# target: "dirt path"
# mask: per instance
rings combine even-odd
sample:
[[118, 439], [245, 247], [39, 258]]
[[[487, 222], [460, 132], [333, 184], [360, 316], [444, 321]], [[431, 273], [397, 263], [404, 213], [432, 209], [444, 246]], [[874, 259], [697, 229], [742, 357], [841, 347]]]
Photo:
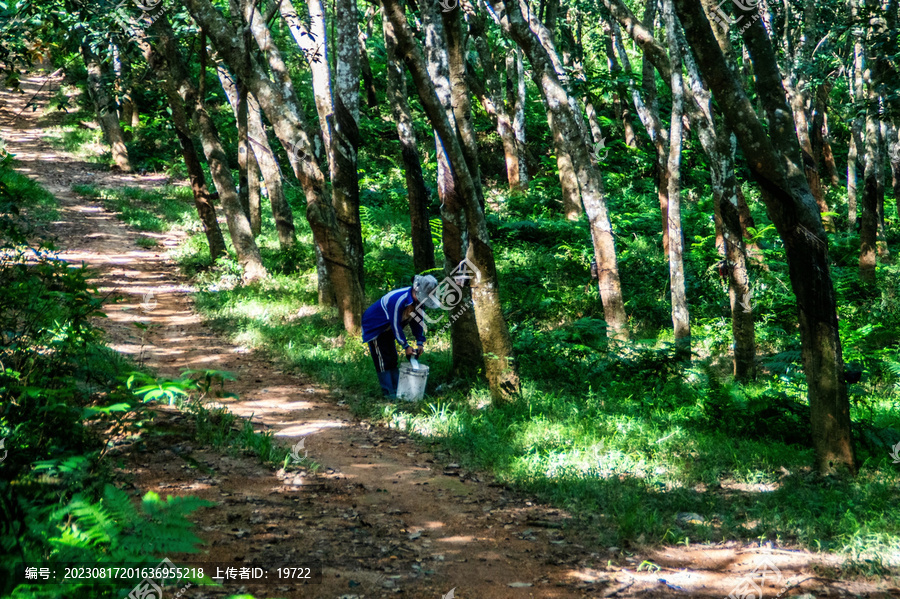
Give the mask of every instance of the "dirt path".
[[[189, 284], [160, 250], [144, 250], [133, 243], [138, 235], [101, 207], [70, 192], [75, 182], [105, 186], [162, 186], [165, 177], [108, 173], [50, 147], [42, 138], [55, 115], [28, 110], [13, 118], [45, 80], [34, 76], [23, 83], [26, 95], [0, 95], [0, 134], [19, 161], [19, 169], [40, 181], [61, 202], [61, 219], [51, 227], [66, 260], [89, 263], [101, 291], [119, 293], [124, 299], [107, 307], [109, 344], [122, 353], [142, 359], [167, 377], [189, 368], [228, 370], [239, 377], [229, 388], [240, 397], [227, 408], [274, 432], [277, 438], [290, 445], [303, 438], [310, 457], [323, 466], [318, 475], [283, 476], [247, 457], [229, 457], [201, 448], [183, 433], [150, 443], [145, 451], [129, 453], [121, 473], [137, 491], [196, 495], [219, 503], [198, 515], [199, 533], [208, 543], [203, 561], [240, 564], [255, 559], [275, 563], [319, 559], [326, 571], [322, 585], [249, 588], [253, 596], [297, 598], [444, 597], [453, 589], [459, 599], [607, 597], [726, 597], [760, 562], [760, 551], [735, 545], [620, 549], [590, 546], [589, 535], [566, 527], [567, 514], [489, 483], [487, 474], [461, 471], [398, 432], [358, 421], [322, 387], [303, 377], [291, 374], [210, 331], [192, 309]], [[775, 551], [767, 558], [780, 569], [780, 583], [771, 575], [764, 585], [765, 597], [773, 597], [786, 585], [800, 583], [783, 596], [894, 596], [882, 584], [845, 583], [816, 577], [813, 566], [830, 560], [801, 551]], [[160, 407], [157, 428], [176, 430], [180, 413]], [[227, 593], [196, 587], [190, 597], [222, 597]], [[165, 249], [180, 242], [172, 235], [155, 236]], [[658, 570], [637, 567], [645, 560], [663, 567]], [[144, 335], [135, 322], [151, 327]]]

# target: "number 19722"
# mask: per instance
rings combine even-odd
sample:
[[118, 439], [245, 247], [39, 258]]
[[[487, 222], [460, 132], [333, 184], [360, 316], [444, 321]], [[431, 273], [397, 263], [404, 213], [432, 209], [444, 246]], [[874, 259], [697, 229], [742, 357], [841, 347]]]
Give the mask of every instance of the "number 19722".
[[277, 567], [278, 577], [281, 579], [307, 579], [311, 578], [311, 568], [295, 567]]

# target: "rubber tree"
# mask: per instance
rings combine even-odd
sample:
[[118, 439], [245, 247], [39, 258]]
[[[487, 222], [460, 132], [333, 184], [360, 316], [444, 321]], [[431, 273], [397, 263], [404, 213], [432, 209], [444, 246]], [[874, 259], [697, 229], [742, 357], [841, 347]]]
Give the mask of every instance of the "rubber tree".
[[382, 15], [385, 48], [386, 52], [387, 98], [396, 125], [401, 148], [401, 157], [404, 167], [410, 217], [414, 269], [419, 273], [435, 268], [434, 244], [431, 233], [428, 215], [429, 193], [425, 184], [412, 116], [407, 97], [408, 93], [405, 71], [397, 55], [397, 43], [389, 20]]
[[[248, 122], [250, 147], [258, 165], [266, 187], [281, 249], [286, 250], [296, 246], [296, 235], [292, 212], [284, 194], [283, 179], [279, 163], [270, 145], [258, 102], [252, 94], [248, 94]], [[220, 83], [233, 110], [237, 116], [238, 104], [238, 95], [237, 84], [225, 66], [220, 62], [215, 66]]]
[[113, 160], [118, 168], [124, 172], [132, 171], [124, 136], [115, 102], [107, 87], [108, 69], [102, 58], [91, 45], [90, 40], [84, 40], [81, 45], [81, 51], [87, 72], [87, 79], [89, 94], [93, 104], [97, 118], [106, 140], [110, 146]]
[[756, 80], [756, 91], [768, 118], [768, 130], [756, 113], [732, 65], [728, 63], [717, 41], [701, 4], [693, 0], [674, 0], [687, 39], [704, 79], [748, 160], [748, 168], [759, 185], [768, 214], [784, 243], [792, 288], [796, 297], [804, 367], [807, 379], [812, 429], [817, 469], [823, 474], [845, 471], [856, 472], [856, 466], [836, 307], [836, 296], [831, 276], [827, 236], [806, 177], [791, 111], [787, 101], [773, 46], [763, 23], [753, 8], [745, 10], [735, 4], [736, 13], [751, 20], [741, 35], [749, 51]]
[[508, 327], [502, 309], [498, 276], [483, 210], [480, 204], [476, 185], [468, 168], [464, 151], [456, 128], [451, 126], [445, 107], [439, 99], [427, 69], [425, 59], [408, 26], [405, 13], [396, 0], [383, 0], [383, 7], [396, 35], [398, 51], [411, 75], [419, 98], [429, 120], [446, 151], [454, 182], [459, 190], [469, 241], [466, 258], [480, 273], [480, 281], [472, 286], [472, 295], [479, 336], [485, 356], [485, 372], [494, 402], [498, 403], [511, 400], [519, 394], [519, 380]]
[[[358, 48], [347, 47], [351, 39], [341, 41], [337, 64], [340, 68], [340, 79], [337, 72], [332, 81], [325, 6], [321, 0], [308, 1], [308, 21], [300, 18], [290, 0], [282, 0], [279, 9], [282, 16], [311, 70], [316, 107], [328, 162], [333, 204], [339, 229], [343, 237], [347, 258], [362, 289], [364, 289], [363, 266], [363, 246], [359, 213], [359, 186], [357, 170], [357, 150], [360, 144], [357, 122], [359, 111], [358, 93], [359, 81]], [[271, 57], [277, 50], [269, 37], [262, 38], [257, 34], [257, 40], [265, 43]], [[353, 40], [357, 40], [355, 20], [352, 26], [341, 16], [341, 28], [354, 30]], [[329, 301], [334, 290], [320, 288], [320, 300]], [[256, 30], [268, 32], [261, 23]], [[356, 19], [355, 8], [351, 13]], [[338, 12], [343, 15], [346, 9]]]
[[[270, 77], [265, 66], [256, 54], [251, 54], [250, 67], [246, 66], [243, 58], [245, 51], [243, 38], [225, 18], [208, 0], [185, 0], [185, 4], [196, 22], [206, 31], [230, 71], [247, 82], [248, 89], [258, 100], [276, 135], [288, 154], [291, 166], [305, 193], [307, 205], [306, 216], [312, 230], [315, 243], [324, 260], [326, 274], [334, 288], [339, 315], [347, 332], [356, 335], [360, 329], [360, 319], [364, 301], [363, 290], [350, 261], [338, 227], [334, 207], [325, 191], [324, 176], [317, 163], [302, 108], [284, 78]], [[281, 55], [273, 44], [268, 49], [269, 66]], [[256, 26], [263, 24], [260, 17]]]
[[[469, 238], [465, 215], [465, 201], [462, 189], [454, 175], [449, 149], [444, 144], [439, 133], [435, 128], [434, 133], [436, 154], [438, 195], [441, 202], [442, 240], [445, 273], [449, 276], [466, 258], [469, 247]], [[444, 22], [433, 5], [424, 2], [421, 7], [424, 53], [428, 74], [450, 127], [460, 137], [458, 120], [462, 112], [453, 108], [453, 87], [448, 42], [444, 29]], [[470, 378], [485, 368], [479, 327], [474, 310], [465, 309], [458, 313], [450, 326], [452, 370], [455, 376]], [[472, 288], [468, 285], [460, 285], [459, 290], [459, 305], [466, 306], [472, 304]], [[391, 23], [390, 28], [391, 34], [398, 44], [397, 32]], [[465, 157], [467, 168], [472, 156], [470, 152]], [[460, 146], [465, 146], [459, 138]]]
[[679, 353], [690, 355], [690, 322], [685, 287], [684, 261], [683, 257], [684, 247], [680, 207], [681, 185], [681, 159], [683, 136], [684, 96], [684, 85], [681, 66], [681, 51], [677, 31], [680, 26], [675, 15], [671, 0], [663, 0], [663, 15], [666, 26], [671, 68], [672, 107], [671, 111], [669, 141], [669, 151], [667, 159], [668, 182], [667, 197], [668, 195], [667, 226], [669, 240], [668, 253], [670, 276], [671, 304], [674, 335]]
[[589, 222], [599, 274], [598, 286], [610, 337], [625, 340], [628, 336], [626, 317], [619, 275], [614, 237], [608, 211], [602, 177], [590, 154], [582, 115], [577, 103], [561, 82], [551, 54], [526, 21], [522, 11], [528, 7], [520, 7], [516, 0], [491, 0], [491, 6], [499, 18], [503, 32], [519, 46], [531, 64], [532, 76], [543, 97], [553, 129], [560, 135], [571, 157], [575, 173], [580, 184], [582, 202]]
[[[752, 295], [747, 267], [748, 229], [755, 227], [735, 175], [734, 155], [736, 142], [724, 122], [714, 113], [711, 93], [703, 81], [695, 61], [689, 52], [680, 52], [690, 84], [684, 89], [685, 109], [709, 164], [717, 238], [717, 247], [723, 256], [732, 318], [734, 376], [737, 381], [754, 378], [756, 348], [752, 306]], [[644, 24], [651, 25], [656, 8], [652, 2], [648, 3], [642, 23], [619, 0], [608, 0], [608, 8], [613, 19], [610, 25], [613, 45], [626, 72], [632, 72], [629, 58], [621, 39], [622, 28], [629, 33], [643, 51], [642, 78], [644, 83], [640, 89], [629, 80], [628, 86], [638, 115], [650, 135], [668, 133], [658, 122], [658, 110], [647, 107], [655, 101], [655, 86], [646, 85], [647, 81], [655, 78], [654, 68], [671, 83], [673, 72], [668, 53]], [[730, 48], [726, 32], [713, 29], [721, 47]], [[681, 28], [676, 28], [682, 49], [687, 47]], [[668, 199], [668, 183], [664, 195]]]
[[167, 77], [164, 83], [170, 95], [175, 94], [181, 99], [197, 130], [219, 198], [226, 215], [229, 233], [239, 262], [243, 268], [243, 278], [246, 283], [265, 277], [266, 273], [258, 248], [253, 237], [248, 218], [242, 207], [235, 187], [226, 153], [220, 141], [217, 129], [202, 100], [195, 84], [191, 79], [170, 24], [164, 16], [160, 16], [150, 27], [148, 36], [150, 47], [165, 60]]

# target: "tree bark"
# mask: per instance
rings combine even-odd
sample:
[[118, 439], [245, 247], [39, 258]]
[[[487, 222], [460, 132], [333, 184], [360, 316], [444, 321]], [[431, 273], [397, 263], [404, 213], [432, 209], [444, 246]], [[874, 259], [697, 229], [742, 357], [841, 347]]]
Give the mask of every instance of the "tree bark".
[[[880, 32], [883, 22], [880, 18], [873, 14], [868, 20], [869, 26], [869, 52], [865, 59], [866, 64], [863, 75], [866, 93], [864, 178], [860, 220], [860, 244], [859, 273], [861, 281], [874, 284], [876, 279], [876, 266], [878, 251], [880, 222], [879, 205], [883, 205], [883, 164], [881, 130], [878, 84], [878, 75], [874, 72], [879, 69], [878, 60], [871, 45]], [[860, 8], [877, 9], [877, 4], [871, 1], [859, 0]]]
[[[296, 246], [295, 228], [292, 211], [284, 195], [282, 174], [276, 157], [270, 146], [267, 133], [261, 116], [258, 102], [253, 95], [248, 94], [248, 121], [250, 146], [264, 180], [273, 215], [281, 249], [286, 250]], [[238, 95], [235, 81], [224, 65], [219, 62], [216, 66], [219, 80], [233, 110], [236, 115]]]
[[[529, 187], [529, 173], [527, 167], [526, 152], [525, 121], [526, 85], [523, 59], [521, 49], [516, 47], [513, 53], [509, 54], [507, 58], [507, 102], [513, 115], [512, 126], [517, 145], [519, 174], [519, 187], [522, 191]], [[514, 86], [511, 82], [512, 73], [515, 73]]]
[[[292, 168], [305, 192], [307, 203], [307, 217], [317, 246], [325, 263], [326, 272], [334, 287], [340, 317], [347, 332], [353, 335], [359, 334], [361, 313], [364, 300], [363, 291], [350, 263], [339, 232], [333, 206], [324, 192], [324, 177], [317, 164], [303, 114], [295, 95], [286, 86], [284, 81], [274, 81], [266, 75], [266, 70], [253, 54], [252, 68], [246, 73], [241, 59], [243, 42], [235, 30], [207, 0], [186, 0], [185, 3], [195, 21], [205, 29], [228, 67], [239, 77], [244, 77], [251, 92], [258, 100], [282, 145], [287, 149]], [[279, 66], [275, 59], [281, 57], [273, 43], [268, 48], [269, 64]], [[255, 27], [261, 26], [259, 18]], [[282, 8], [288, 0], [282, 0]]]
[[[436, 150], [438, 195], [441, 201], [442, 239], [445, 272], [449, 277], [454, 270], [466, 260], [469, 243], [469, 235], [466, 222], [464, 192], [458, 178], [454, 176], [454, 167], [449, 153], [451, 149], [445, 144], [436, 126], [434, 132]], [[434, 16], [430, 6], [425, 5], [421, 7], [425, 46], [426, 69], [449, 127], [449, 133], [458, 141], [457, 113], [453, 110], [449, 60], [441, 19]], [[451, 324], [451, 347], [452, 369], [454, 375], [466, 378], [472, 377], [485, 368], [484, 350], [477, 316], [474, 310], [464, 309]], [[460, 305], [466, 306], [472, 303], [473, 288], [466, 285], [459, 285]], [[399, 52], [401, 47], [398, 35], [403, 33], [391, 22], [390, 27]], [[417, 90], [421, 91], [422, 85], [417, 81]], [[415, 81], [415, 71], [410, 67], [411, 72]], [[404, 55], [408, 65], [409, 57]]]
[[[332, 92], [331, 76], [325, 8], [322, 0], [311, 0], [307, 2], [309, 18], [307, 22], [300, 18], [290, 0], [281, 0], [279, 7], [280, 13], [308, 64], [311, 72], [314, 98], [319, 120], [321, 140], [329, 167], [329, 173], [333, 180], [334, 159], [332, 155], [333, 141], [334, 102]], [[327, 273], [326, 261], [317, 244], [316, 257], [318, 280], [318, 300], [321, 305], [336, 305], [336, 296]], [[292, 145], [288, 151], [294, 151]]]
[[172, 29], [164, 16], [159, 16], [149, 30], [157, 40], [156, 47], [166, 61], [171, 82], [189, 112], [199, 134], [210, 171], [224, 209], [231, 239], [239, 262], [243, 268], [243, 278], [246, 283], [265, 277], [266, 273], [246, 215], [240, 203], [224, 148], [221, 144], [216, 127], [200, 98], [195, 84], [190, 80], [187, 69], [178, 49]]
[[515, 41], [528, 57], [532, 67], [533, 78], [545, 101], [548, 111], [548, 116], [552, 117], [551, 128], [555, 130], [554, 137], [559, 137], [563, 143], [556, 145], [568, 148], [580, 183], [582, 200], [589, 220], [599, 274], [598, 284], [606, 321], [612, 337], [625, 340], [628, 336], [625, 311], [618, 271], [615, 243], [608, 211], [602, 178], [591, 158], [586, 143], [582, 115], [572, 108], [577, 106], [560, 81], [551, 56], [525, 20], [521, 8], [514, 0], [492, 0], [491, 5], [499, 16], [503, 32]]
[[[355, 5], [339, 9], [340, 30], [353, 31], [352, 40], [343, 36], [339, 43], [337, 64], [341, 71], [335, 75], [334, 90], [330, 78], [324, 7], [321, 0], [309, 0], [310, 30], [306, 30], [305, 24], [299, 18], [289, 0], [283, 0], [280, 7], [282, 15], [289, 26], [295, 39], [309, 62], [312, 73], [316, 104], [328, 160], [332, 184], [331, 189], [335, 214], [344, 245], [344, 252], [360, 289], [364, 291], [364, 253], [359, 215], [359, 183], [357, 169], [357, 150], [360, 144], [358, 127], [359, 103], [359, 55], [344, 40], [356, 41], [358, 37]], [[320, 298], [329, 297], [330, 289], [319, 287]], [[353, 21], [349, 24], [346, 15], [352, 15]]]
[[476, 135], [472, 123], [470, 94], [466, 81], [467, 62], [466, 57], [466, 33], [461, 15], [462, 10], [437, 11], [437, 7], [425, 1], [422, 5], [424, 15], [431, 13], [431, 18], [441, 18], [445, 37], [450, 81], [451, 103], [468, 169], [473, 180], [480, 205], [484, 211], [484, 196], [481, 179]]
[[[396, 40], [389, 20], [383, 16], [384, 39], [386, 54], [387, 86], [387, 95], [393, 117], [396, 123], [408, 194], [414, 267], [418, 274], [435, 268], [434, 244], [432, 239], [428, 214], [429, 194], [425, 185], [412, 117], [407, 98], [406, 76], [397, 56]], [[473, 337], [477, 339], [477, 332]]]
[[681, 54], [676, 31], [679, 26], [671, 0], [663, 0], [663, 10], [672, 67], [671, 85], [672, 99], [669, 140], [669, 151], [667, 159], [668, 183], [668, 206], [667, 223], [669, 242], [669, 259], [672, 315], [676, 345], [680, 354], [687, 358], [690, 354], [690, 331], [689, 312], [686, 298], [683, 253], [684, 244], [682, 230], [680, 205], [681, 181], [680, 172], [683, 132], [684, 92], [680, 58]]
[[[208, 245], [212, 263], [222, 256], [227, 256], [226, 245], [217, 218], [216, 210], [212, 202], [212, 195], [208, 190], [203, 169], [191, 134], [188, 115], [183, 101], [177, 90], [171, 77], [163, 77], [163, 87], [172, 115], [172, 121], [178, 138], [189, 179], [195, 204]], [[135, 38], [144, 58], [151, 67], [157, 68], [162, 57], [153, 49], [146, 34], [140, 29]]]
[[519, 394], [519, 380], [507, 324], [502, 311], [498, 276], [483, 210], [478, 201], [477, 189], [467, 166], [465, 156], [456, 131], [450, 124], [445, 106], [438, 97], [421, 53], [407, 26], [405, 15], [395, 0], [383, 0], [383, 6], [397, 36], [398, 49], [413, 77], [420, 100], [445, 150], [462, 203], [469, 239], [466, 258], [473, 270], [480, 273], [480, 278], [472, 286], [472, 295], [478, 331], [485, 357], [485, 372], [494, 402], [509, 401]]
[[[762, 21], [757, 19], [742, 33], [749, 50], [756, 78], [757, 93], [769, 117], [769, 134], [759, 120], [746, 94], [723, 55], [700, 4], [687, 0], [674, 0], [687, 38], [706, 81], [746, 156], [752, 157], [747, 166], [760, 185], [769, 215], [785, 244], [792, 287], [797, 298], [803, 358], [807, 381], [817, 469], [824, 474], [845, 470], [856, 471], [847, 392], [836, 311], [836, 297], [831, 277], [826, 236], [817, 207], [804, 173], [800, 147], [793, 132], [794, 127], [773, 48]], [[753, 17], [754, 8], [743, 10], [736, 5], [735, 9], [745, 17]]]
[[[500, 82], [500, 77], [496, 67], [498, 62], [488, 45], [485, 35], [485, 17], [479, 12], [469, 16], [470, 35], [482, 66], [483, 84], [472, 68], [467, 70], [467, 84], [480, 100], [486, 113], [497, 121], [497, 131], [503, 146], [508, 184], [511, 190], [519, 190], [523, 189], [520, 177], [522, 170], [519, 163], [521, 151], [518, 145], [512, 117], [504, 100], [504, 95]], [[506, 64], [510, 81], [515, 79], [515, 57], [507, 55]]]
[[892, 133], [890, 137], [890, 143], [888, 144], [892, 177], [892, 186], [898, 213], [900, 216], [900, 126], [892, 125]]
[[367, 40], [372, 36], [372, 24], [376, 10], [374, 5], [371, 5], [366, 9], [365, 16], [366, 27], [360, 30], [359, 36], [361, 73], [367, 100], [367, 107], [371, 109], [376, 107], [378, 103], [376, 86], [369, 59], [367, 49]]
[[132, 172], [124, 136], [119, 119], [117, 107], [106, 86], [105, 77], [105, 69], [102, 60], [90, 47], [88, 41], [84, 41], [80, 47], [87, 71], [87, 77], [88, 87], [97, 118], [105, 137], [111, 148], [112, 157], [116, 166], [124, 172]]
[[248, 152], [247, 167], [248, 195], [248, 205], [250, 225], [254, 237], [258, 237], [261, 233], [262, 227], [261, 200], [261, 193], [260, 178], [261, 174], [259, 165], [253, 152]]
[[335, 74], [335, 94], [333, 135], [335, 168], [332, 177], [333, 200], [338, 222], [346, 241], [346, 250], [362, 288], [365, 289], [364, 264], [364, 249], [360, 216], [360, 196], [357, 157], [360, 140], [358, 125], [359, 119], [360, 57], [357, 0], [335, 0], [335, 20], [337, 31], [337, 50]]

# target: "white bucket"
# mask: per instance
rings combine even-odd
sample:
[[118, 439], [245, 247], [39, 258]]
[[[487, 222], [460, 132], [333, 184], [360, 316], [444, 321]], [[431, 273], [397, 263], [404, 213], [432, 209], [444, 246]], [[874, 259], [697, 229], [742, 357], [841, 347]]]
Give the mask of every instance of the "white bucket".
[[408, 363], [401, 364], [399, 368], [400, 372], [397, 393], [398, 399], [404, 399], [408, 401], [420, 401], [424, 397], [429, 367], [416, 361], [414, 364]]

